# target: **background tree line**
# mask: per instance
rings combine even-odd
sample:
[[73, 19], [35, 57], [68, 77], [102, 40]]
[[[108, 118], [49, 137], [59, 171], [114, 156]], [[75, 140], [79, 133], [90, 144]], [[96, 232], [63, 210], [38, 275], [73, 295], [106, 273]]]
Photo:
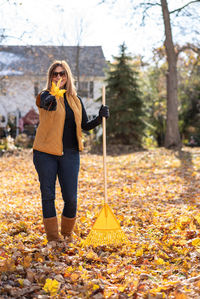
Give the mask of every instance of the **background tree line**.
[[[122, 44], [119, 48], [119, 56], [114, 57], [113, 63], [110, 63], [107, 73], [106, 88], [107, 102], [111, 111], [111, 116], [108, 120], [107, 130], [108, 138], [108, 142], [116, 144], [130, 144], [136, 147], [153, 145], [160, 146], [165, 146], [166, 123], [167, 113], [167, 96], [166, 81], [167, 63], [165, 57], [165, 46], [161, 47], [154, 50], [153, 60], [151, 64], [144, 63], [140, 57], [131, 57], [127, 52], [126, 45]], [[181, 142], [187, 144], [191, 136], [195, 135], [200, 140], [200, 56], [197, 47], [195, 52], [193, 49], [186, 49], [179, 57], [177, 61], [178, 87], [177, 95], [178, 97], [178, 128], [181, 138]]]
[[[188, 25], [183, 26], [183, 21], [186, 17], [188, 22], [194, 21], [196, 26], [199, 21], [197, 10], [199, 8], [200, 0], [186, 1], [180, 6], [170, 10], [170, 1], [162, 0], [157, 1], [153, 0], [134, 1], [130, 0], [132, 6], [132, 10], [130, 14], [131, 20], [134, 19], [134, 15], [141, 13], [143, 22], [147, 18], [151, 18], [152, 12], [156, 9], [157, 17], [159, 14], [159, 10], [163, 23], [164, 39], [163, 41], [166, 64], [167, 68], [165, 72], [166, 108], [166, 118], [163, 124], [162, 117], [159, 112], [157, 121], [160, 126], [160, 130], [164, 129], [164, 135], [159, 134], [159, 143], [162, 144], [162, 140], [164, 137], [164, 144], [166, 148], [173, 149], [181, 149], [182, 145], [182, 141], [180, 131], [179, 115], [180, 113], [179, 108], [180, 104], [178, 100], [178, 62], [180, 54], [187, 49], [190, 49], [197, 52], [199, 57], [199, 52], [198, 41], [196, 41], [196, 46], [187, 42], [180, 46], [176, 46], [179, 44], [174, 42], [172, 31], [174, 23], [179, 30], [179, 36], [180, 38], [184, 32], [186, 38], [186, 36]], [[184, 115], [188, 113], [183, 110], [182, 117], [182, 124], [184, 128]], [[199, 33], [198, 30], [194, 30], [195, 35], [195, 40]], [[118, 0], [111, 1], [112, 6], [116, 4]], [[109, 0], [102, 0], [102, 3], [109, 3]], [[177, 21], [181, 15], [181, 22]], [[192, 36], [194, 32], [190, 31], [190, 36]], [[163, 104], [159, 102], [160, 108]], [[130, 22], [133, 28], [132, 20]], [[192, 110], [194, 111], [194, 106]], [[159, 19], [155, 19], [155, 21]]]

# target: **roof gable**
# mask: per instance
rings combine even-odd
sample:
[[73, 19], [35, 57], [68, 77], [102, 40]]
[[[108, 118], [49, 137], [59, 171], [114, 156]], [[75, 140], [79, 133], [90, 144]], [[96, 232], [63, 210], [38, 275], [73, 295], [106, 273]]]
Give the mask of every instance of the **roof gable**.
[[105, 58], [101, 46], [33, 46], [0, 46], [0, 75], [41, 75], [45, 76], [49, 67], [54, 60], [66, 60], [70, 67], [74, 76], [78, 75], [77, 74], [77, 65], [79, 61], [79, 72], [80, 76], [104, 76], [104, 70], [107, 66]]

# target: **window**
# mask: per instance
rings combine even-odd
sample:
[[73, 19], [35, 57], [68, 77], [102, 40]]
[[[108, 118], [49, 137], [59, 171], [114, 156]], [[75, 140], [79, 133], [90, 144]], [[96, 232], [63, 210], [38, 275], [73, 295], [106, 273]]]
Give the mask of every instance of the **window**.
[[89, 84], [89, 97], [93, 98], [94, 94], [94, 85], [93, 81], [90, 81]]
[[80, 95], [80, 96], [84, 97], [88, 97], [88, 82], [82, 81], [83, 82], [79, 82], [79, 88], [78, 92]]
[[38, 82], [35, 82], [34, 85], [34, 93], [35, 97], [38, 95], [39, 91], [39, 86]]
[[93, 98], [94, 92], [94, 83], [93, 81], [87, 82], [89, 81], [80, 81], [79, 84], [79, 90], [78, 87], [78, 83], [76, 80], [75, 84], [78, 90], [78, 95], [82, 97]]

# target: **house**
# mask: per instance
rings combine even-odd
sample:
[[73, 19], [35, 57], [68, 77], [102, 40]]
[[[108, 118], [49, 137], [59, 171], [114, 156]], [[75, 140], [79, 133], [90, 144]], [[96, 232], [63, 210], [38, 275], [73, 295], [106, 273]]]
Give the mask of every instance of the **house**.
[[47, 71], [51, 63], [55, 60], [66, 60], [71, 68], [79, 95], [82, 99], [89, 117], [91, 117], [96, 114], [101, 104], [94, 101], [101, 96], [101, 88], [105, 78], [105, 70], [107, 66], [105, 58], [101, 46], [0, 46], [0, 126], [6, 126], [8, 113], [16, 115], [17, 112], [22, 118], [32, 109], [38, 110], [35, 104], [35, 97], [41, 90], [45, 88]]

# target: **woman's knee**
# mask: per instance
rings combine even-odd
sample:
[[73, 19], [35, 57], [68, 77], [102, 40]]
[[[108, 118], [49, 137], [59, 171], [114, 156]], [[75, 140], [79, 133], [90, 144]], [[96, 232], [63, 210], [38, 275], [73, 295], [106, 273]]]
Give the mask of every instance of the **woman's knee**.
[[71, 199], [72, 200], [64, 201], [64, 205], [63, 214], [65, 217], [70, 217], [68, 218], [74, 217], [76, 216], [77, 208], [77, 200]]
[[40, 185], [42, 200], [43, 201], [50, 201], [55, 199], [55, 185], [53, 184], [51, 185], [44, 183], [41, 182]]
[[46, 218], [55, 217], [56, 215], [55, 203], [55, 199], [42, 199], [42, 203], [43, 217]]

